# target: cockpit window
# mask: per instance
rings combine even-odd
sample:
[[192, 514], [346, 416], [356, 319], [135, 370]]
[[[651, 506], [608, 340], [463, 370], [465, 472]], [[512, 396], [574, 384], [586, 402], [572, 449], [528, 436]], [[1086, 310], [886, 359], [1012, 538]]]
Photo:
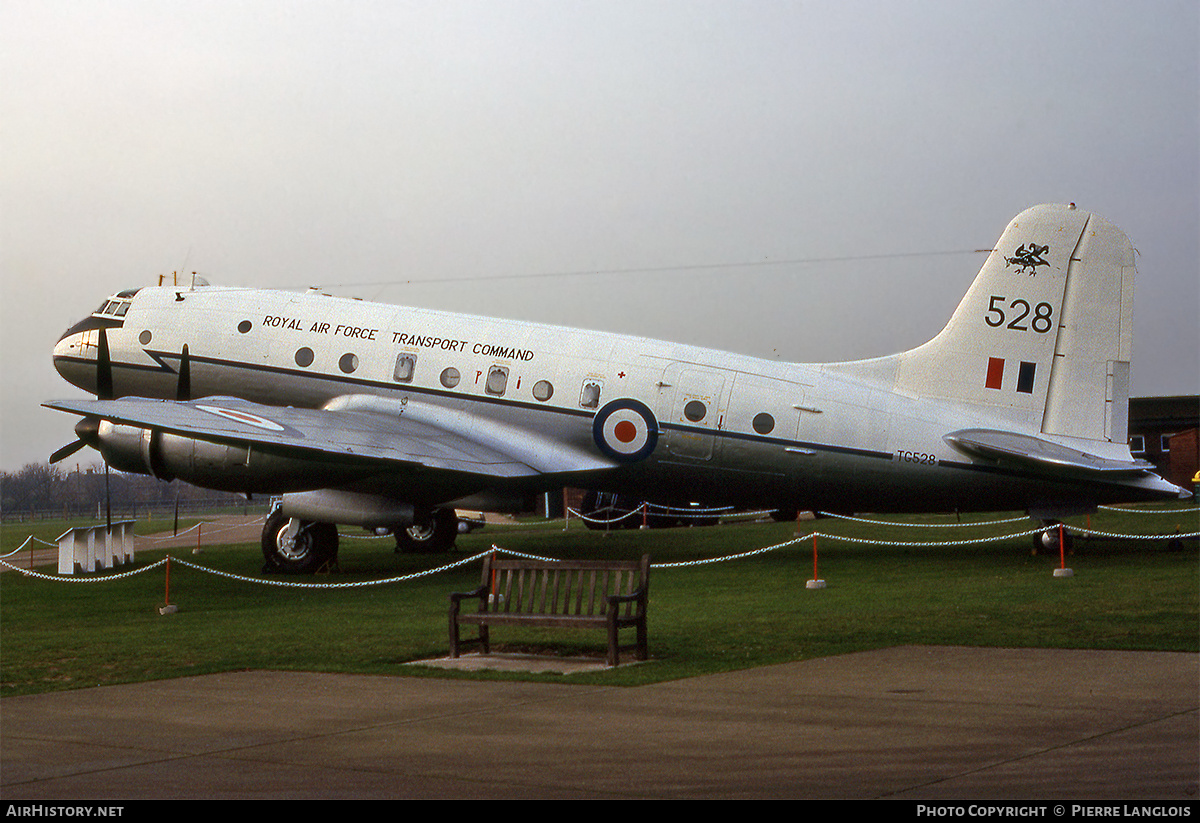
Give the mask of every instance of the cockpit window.
[[128, 299], [110, 299], [100, 306], [94, 313], [95, 314], [117, 317], [124, 317], [130, 306]]

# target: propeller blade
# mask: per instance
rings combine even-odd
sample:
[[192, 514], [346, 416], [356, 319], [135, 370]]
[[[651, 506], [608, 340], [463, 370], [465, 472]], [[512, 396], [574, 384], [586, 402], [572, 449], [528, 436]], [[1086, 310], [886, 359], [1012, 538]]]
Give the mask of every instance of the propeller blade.
[[184, 344], [181, 351], [181, 355], [178, 373], [177, 391], [176, 398], [179, 401], [187, 401], [191, 399], [190, 361], [188, 344]]
[[49, 463], [54, 464], [75, 453], [87, 444], [82, 440], [77, 440], [55, 451], [49, 458]]
[[97, 399], [108, 400], [114, 399], [112, 369], [109, 347], [105, 328], [101, 327], [98, 331], [98, 346], [96, 364], [97, 371], [96, 380], [96, 389]]

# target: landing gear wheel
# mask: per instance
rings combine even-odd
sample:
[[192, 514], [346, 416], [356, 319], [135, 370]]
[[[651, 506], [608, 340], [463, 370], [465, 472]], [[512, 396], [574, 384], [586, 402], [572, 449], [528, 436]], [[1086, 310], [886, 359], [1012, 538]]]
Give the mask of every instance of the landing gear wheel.
[[266, 565], [265, 569], [293, 574], [312, 574], [328, 562], [336, 559], [338, 550], [338, 536], [335, 524], [301, 520], [299, 530], [293, 538], [288, 535], [290, 520], [279, 509], [268, 516], [262, 535], [262, 550]]
[[1073, 537], [1065, 528], [1061, 531], [1063, 544], [1060, 551], [1059, 538], [1060, 532], [1059, 528], [1060, 524], [1056, 522], [1047, 522], [1043, 531], [1037, 533], [1032, 536], [1033, 544], [1031, 554], [1036, 555], [1040, 552], [1055, 554], [1067, 554], [1072, 552], [1073, 546]]
[[449, 551], [453, 546], [458, 535], [458, 519], [454, 509], [444, 508], [435, 510], [427, 517], [409, 527], [397, 530], [395, 534], [398, 552], [411, 553], [415, 552], [440, 553]]

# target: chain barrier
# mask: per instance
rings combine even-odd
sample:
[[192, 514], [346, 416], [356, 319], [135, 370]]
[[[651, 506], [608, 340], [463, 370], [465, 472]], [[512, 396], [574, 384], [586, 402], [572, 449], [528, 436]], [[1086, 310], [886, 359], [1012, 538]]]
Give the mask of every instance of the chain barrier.
[[342, 583], [311, 583], [274, 579], [255, 578], [213, 569], [169, 556], [141, 568], [120, 573], [86, 577], [50, 575], [20, 568], [0, 559], [0, 565], [29, 577], [50, 581], [73, 583], [89, 583], [108, 582], [143, 573], [165, 565], [168, 561], [191, 569], [227, 579], [260, 585], [288, 588], [329, 589], [363, 588], [413, 580], [451, 570], [478, 560], [495, 550], [493, 548], [433, 569], [383, 579]]
[[[1118, 539], [1163, 540], [1167, 540], [1200, 537], [1200, 531], [1190, 532], [1178, 532], [1162, 534], [1124, 534], [1103, 532], [1082, 527], [1068, 526], [1064, 525], [1064, 529], [1069, 532], [1089, 537], [1100, 537]], [[1044, 528], [1037, 531], [1045, 531]]]
[[40, 543], [47, 546], [57, 547], [57, 543], [52, 543], [33, 536], [34, 535], [29, 535], [21, 545], [6, 554], [0, 555], [0, 559], [10, 557], [23, 550], [26, 546], [32, 542]]
[[133, 576], [147, 572], [166, 564], [167, 557], [143, 567], [118, 573], [86, 577], [52, 575], [18, 567], [0, 558], [0, 565], [10, 570], [15, 571], [25, 576], [48, 581], [87, 584], [113, 581]]
[[653, 568], [663, 569], [668, 568], [678, 568], [705, 565], [721, 562], [729, 562], [763, 554], [792, 546], [810, 540], [814, 537], [815, 533], [801, 537], [797, 537], [785, 542], [748, 551], [720, 557], [708, 558], [698, 560], [651, 564]]
[[587, 515], [576, 509], [567, 507], [567, 512], [574, 517], [585, 522], [606, 525], [618, 523], [633, 517], [669, 515], [681, 519], [695, 519], [728, 518], [734, 516], [739, 518], [760, 517], [768, 514], [773, 510], [747, 511], [736, 511], [731, 507], [701, 508], [682, 508], [663, 506], [656, 504], [648, 504], [646, 512], [640, 507], [610, 519], [603, 519]]
[[241, 582], [285, 588], [326, 589], [340, 589], [363, 588], [405, 582], [445, 572], [475, 562], [493, 551], [487, 550], [432, 569], [382, 579], [341, 583], [309, 583], [285, 580], [255, 578], [212, 569], [176, 559], [174, 562], [197, 571], [205, 572], [216, 576]]
[[1165, 510], [1145, 509], [1131, 509], [1123, 507], [1119, 507], [1100, 505], [1097, 508], [1108, 511], [1131, 514], [1175, 514], [1188, 512], [1193, 513], [1200, 513], [1200, 508], [1193, 507], [1189, 508]]
[[1007, 519], [962, 523], [932, 524], [908, 523], [860, 518], [828, 512], [816, 512], [820, 516], [872, 525], [917, 528], [949, 528], [999, 525], [1028, 520], [1029, 516], [1020, 516]]
[[[888, 546], [910, 548], [928, 548], [976, 545], [1034, 536], [1046, 532], [1048, 527], [1037, 527], [1016, 533], [952, 541], [907, 541], [881, 540], [814, 532], [769, 546], [723, 556], [689, 561], [653, 564], [657, 568], [679, 568], [740, 560], [819, 539], [832, 540], [868, 546]], [[361, 588], [409, 581], [449, 571], [474, 562], [493, 552], [500, 552], [527, 559], [551, 562], [555, 559], [505, 549], [493, 544], [490, 549], [432, 569], [376, 580], [341, 583], [311, 583], [286, 580], [256, 578], [216, 570], [178, 559], [173, 562], [185, 567], [235, 581], [286, 588], [325, 589]], [[88, 577], [51, 575], [17, 567], [0, 557], [0, 565], [29, 577], [51, 581], [79, 583], [93, 583], [113, 581], [145, 573], [163, 565], [172, 558], [168, 557], [143, 567], [119, 573]], [[1200, 537], [1200, 531], [1159, 534], [1121, 534], [1062, 524], [1061, 528], [1068, 534], [1115, 539], [1170, 540]], [[874, 525], [925, 527], [1000, 525], [1027, 519], [1023, 517], [964, 524], [909, 524], [833, 515], [828, 515], [840, 519]], [[1191, 508], [1164, 512], [1116, 509], [1120, 511], [1169, 514], [1196, 511]], [[10, 557], [32, 541], [45, 542], [31, 536], [17, 549], [3, 557]]]
[[575, 509], [567, 508], [567, 512], [586, 523], [609, 524], [619, 523], [633, 516], [641, 514], [640, 510], [631, 511], [618, 517], [610, 519], [602, 519], [588, 516]]

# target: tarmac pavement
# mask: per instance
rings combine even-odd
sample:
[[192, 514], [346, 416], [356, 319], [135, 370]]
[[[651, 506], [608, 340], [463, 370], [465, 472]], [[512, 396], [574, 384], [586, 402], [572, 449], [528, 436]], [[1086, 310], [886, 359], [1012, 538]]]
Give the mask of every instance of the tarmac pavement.
[[[572, 684], [570, 673], [554, 683], [249, 671], [0, 699], [0, 796], [7, 801], [179, 799], [512, 799], [889, 798], [915, 800], [1148, 800], [1195, 802], [1200, 781], [1200, 657], [1194, 654], [950, 647], [899, 647], [628, 688]], [[529, 659], [465, 657], [458, 663], [430, 660], [427, 665], [529, 668]]]

